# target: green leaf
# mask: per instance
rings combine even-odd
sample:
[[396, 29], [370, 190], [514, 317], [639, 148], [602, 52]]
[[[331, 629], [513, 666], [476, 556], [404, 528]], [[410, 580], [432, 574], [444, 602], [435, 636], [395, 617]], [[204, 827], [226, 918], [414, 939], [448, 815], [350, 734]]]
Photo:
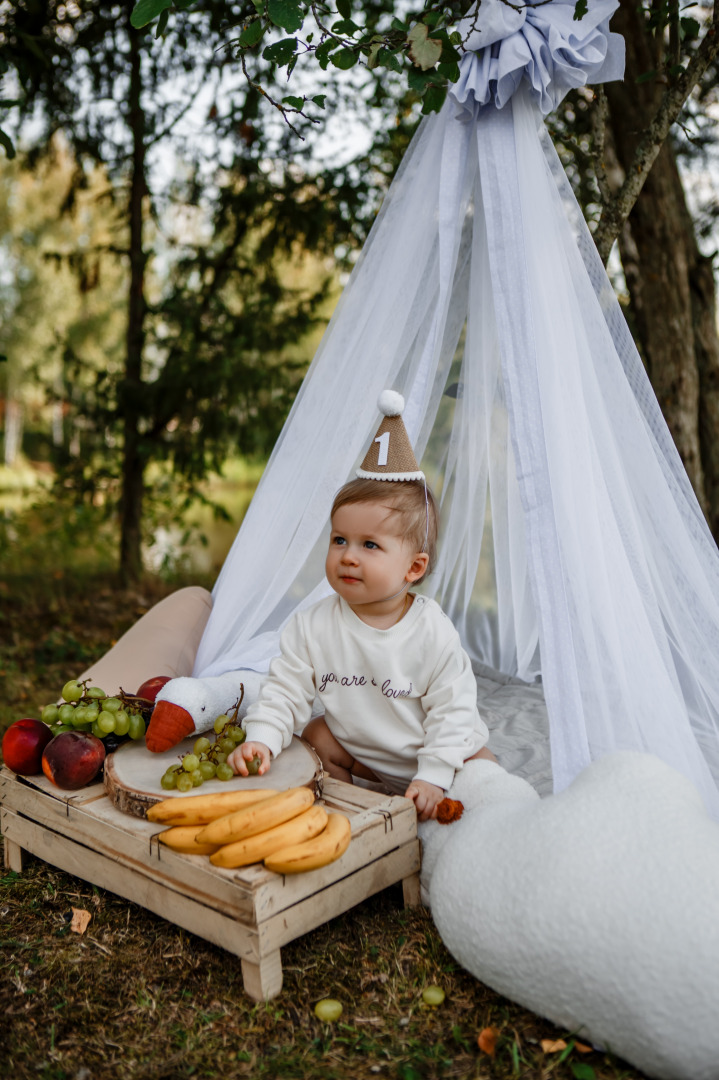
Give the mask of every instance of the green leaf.
[[326, 95], [322, 94], [313, 96], [311, 100], [320, 108], [324, 109], [325, 107]]
[[334, 23], [331, 29], [335, 33], [340, 35], [351, 36], [361, 28], [350, 19], [343, 19]]
[[680, 20], [680, 29], [682, 38], [686, 40], [695, 38], [699, 35], [700, 29], [700, 25], [698, 21], [691, 17], [682, 17]]
[[158, 16], [171, 5], [171, 0], [138, 0], [131, 14], [131, 25], [135, 28], [139, 29], [145, 26]]
[[299, 30], [302, 26], [304, 19], [298, 0], [268, 0], [267, 6], [268, 16], [273, 23], [289, 33]]
[[349, 18], [351, 14], [351, 0], [337, 0], [337, 11], [345, 19]]
[[240, 35], [239, 44], [241, 48], [251, 48], [258, 44], [262, 37], [265, 31], [265, 27], [261, 20], [257, 19], [247, 25]]
[[435, 11], [428, 11], [422, 18], [422, 22], [429, 26], [436, 27], [442, 17], [442, 13]]
[[[15, 146], [9, 136], [0, 128], [0, 144], [4, 147], [8, 159], [11, 160], [16, 156]], [[4, 356], [3, 359], [7, 359]]]
[[164, 33], [167, 27], [169, 19], [169, 9], [165, 9], [160, 15], [155, 34], [156, 39], [159, 39]]
[[596, 1080], [596, 1074], [593, 1067], [583, 1062], [577, 1062], [570, 1065], [571, 1071], [576, 1080]]
[[330, 61], [333, 65], [341, 70], [347, 70], [357, 64], [358, 56], [353, 50], [344, 48], [333, 53], [330, 57]]
[[392, 19], [391, 28], [403, 32], [407, 32], [409, 28], [408, 24], [403, 22], [396, 17]]
[[575, 4], [573, 19], [577, 21], [581, 20], [587, 13], [588, 9], [588, 0], [578, 0]]
[[265, 0], [253, 0], [253, 4], [258, 14], [263, 15], [265, 14]]
[[450, 81], [450, 82], [455, 83], [458, 81], [460, 73], [459, 65], [456, 63], [450, 63], [440, 62], [437, 67], [437, 73]]
[[638, 84], [641, 84], [649, 81], [653, 79], [657, 76], [657, 69], [651, 69], [653, 70], [644, 73], [636, 78], [635, 82]]
[[367, 59], [367, 66], [371, 71], [377, 67], [379, 62], [378, 57], [382, 47], [379, 43], [373, 43], [370, 48]]
[[384, 47], [379, 55], [378, 64], [392, 71], [399, 72], [402, 70], [402, 64], [396, 53]]
[[436, 81], [437, 75], [436, 71], [425, 72], [415, 67], [411, 67], [408, 71], [407, 75], [409, 88], [415, 91], [421, 95], [424, 93], [427, 86]]
[[434, 67], [442, 55], [442, 42], [428, 37], [428, 29], [426, 25], [418, 22], [407, 35], [407, 41], [409, 45], [409, 55], [413, 62], [424, 71]]
[[445, 100], [447, 90], [446, 86], [442, 87], [434, 85], [429, 85], [426, 90], [422, 100], [422, 114], [426, 115], [432, 112], [439, 112]]
[[287, 96], [282, 99], [283, 104], [286, 104], [290, 106], [295, 109], [300, 110], [303, 108], [305, 99], [302, 97], [291, 96]]
[[281, 67], [288, 64], [294, 55], [297, 47], [297, 42], [296, 38], [292, 37], [283, 39], [265, 48], [262, 54], [264, 59], [276, 64]]

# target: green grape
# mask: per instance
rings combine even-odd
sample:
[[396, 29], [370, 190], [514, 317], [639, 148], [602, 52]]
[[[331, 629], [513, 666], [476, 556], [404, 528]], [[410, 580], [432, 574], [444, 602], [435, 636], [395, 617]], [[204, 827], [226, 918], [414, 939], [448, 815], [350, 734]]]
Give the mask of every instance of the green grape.
[[102, 699], [106, 697], [105, 691], [96, 686], [90, 686], [86, 691], [86, 696], [91, 699]]
[[224, 764], [227, 760], [228, 754], [222, 751], [213, 751], [213, 759], [216, 765]]
[[106, 733], [99, 727], [97, 719], [92, 724], [91, 730], [92, 734], [99, 738], [103, 738]]
[[422, 992], [423, 1001], [430, 1006], [439, 1006], [445, 999], [445, 992], [442, 988], [435, 984], [432, 984], [425, 987]]
[[198, 757], [209, 750], [212, 744], [209, 739], [204, 736], [200, 736], [194, 743], [193, 750]]
[[201, 786], [204, 782], [204, 778], [201, 771], [198, 766], [198, 768], [189, 773], [194, 788]]
[[77, 704], [74, 709], [74, 718], [75, 722], [85, 723], [87, 720], [88, 707], [83, 704]]
[[330, 1023], [338, 1020], [343, 1010], [343, 1006], [337, 999], [326, 998], [317, 1002], [314, 1008], [315, 1015], [324, 1023]]
[[51, 725], [58, 719], [58, 707], [56, 703], [51, 703], [45, 706], [44, 706], [41, 712], [41, 718], [44, 723]]
[[103, 709], [110, 712], [115, 713], [119, 711], [123, 708], [121, 700], [115, 697], [108, 697], [103, 703]]
[[247, 762], [247, 769], [249, 775], [257, 775], [261, 764], [261, 759], [259, 756], [255, 755], [251, 760]]
[[97, 726], [105, 735], [115, 731], [116, 721], [114, 714], [104, 710], [100, 713], [96, 722]]
[[83, 687], [75, 680], [70, 680], [63, 686], [62, 695], [66, 702], [78, 702], [83, 695]]
[[189, 753], [182, 758], [182, 767], [186, 772], [191, 773], [199, 767], [199, 756]]
[[130, 713], [129, 722], [129, 726], [128, 733], [131, 739], [136, 740], [143, 738], [145, 734], [145, 723], [141, 713]]
[[74, 730], [73, 728], [67, 725], [57, 724], [51, 728], [53, 736]]
[[230, 722], [230, 718], [226, 714], [222, 714], [216, 718], [214, 722], [214, 729], [215, 733], [219, 735], [224, 729], [226, 725]]
[[161, 786], [164, 790], [171, 790], [176, 788], [177, 784], [177, 773], [172, 770], [168, 770], [162, 777], [160, 782]]
[[234, 741], [236, 745], [242, 744], [245, 740], [246, 736], [245, 731], [237, 725], [231, 725], [227, 731], [227, 736]]
[[201, 760], [199, 764], [199, 770], [205, 780], [212, 779], [216, 774], [216, 765], [213, 761], [207, 760]]
[[124, 736], [128, 734], [130, 722], [130, 718], [127, 712], [123, 709], [115, 714], [115, 733], [119, 736]]
[[75, 712], [75, 708], [72, 704], [66, 703], [60, 706], [58, 710], [58, 718], [61, 723], [67, 724], [71, 722]]
[[225, 761], [217, 766], [216, 775], [217, 779], [223, 781], [228, 781], [235, 775], [232, 769]]
[[176, 782], [176, 789], [184, 793], [190, 791], [194, 787], [191, 775], [185, 772], [182, 772], [178, 774]]
[[87, 706], [86, 705], [87, 713], [87, 718], [91, 721], [95, 721], [99, 715], [100, 709], [97, 703], [94, 702]]
[[229, 755], [235, 748], [235, 742], [226, 736], [218, 740], [217, 745], [219, 750]]

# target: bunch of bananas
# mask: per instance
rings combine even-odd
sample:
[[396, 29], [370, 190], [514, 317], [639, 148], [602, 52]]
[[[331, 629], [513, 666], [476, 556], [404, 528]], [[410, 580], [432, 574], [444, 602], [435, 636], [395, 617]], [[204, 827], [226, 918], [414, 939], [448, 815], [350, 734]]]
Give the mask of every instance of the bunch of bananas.
[[184, 853], [208, 855], [215, 866], [232, 869], [263, 861], [268, 869], [281, 874], [292, 874], [316, 869], [337, 860], [348, 847], [352, 835], [349, 819], [340, 813], [329, 813], [316, 802], [309, 788], [299, 787], [280, 792], [260, 789], [167, 799], [152, 806], [147, 815], [148, 821], [171, 826], [160, 834], [159, 840], [173, 850]]

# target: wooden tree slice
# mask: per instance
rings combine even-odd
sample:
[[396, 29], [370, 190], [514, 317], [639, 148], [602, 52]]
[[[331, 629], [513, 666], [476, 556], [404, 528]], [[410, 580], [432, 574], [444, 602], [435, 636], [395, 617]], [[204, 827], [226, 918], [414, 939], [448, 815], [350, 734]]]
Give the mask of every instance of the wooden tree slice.
[[[159, 754], [149, 752], [143, 742], [129, 742], [120, 747], [106, 759], [104, 773], [105, 791], [116, 808], [131, 815], [144, 818], [149, 807], [163, 799], [182, 796], [177, 790], [166, 791], [161, 787], [160, 779], [169, 766], [177, 763], [180, 757], [192, 750], [197, 734], [170, 750]], [[317, 798], [321, 794], [323, 773], [321, 763], [314, 750], [296, 736], [291, 743], [272, 763], [270, 770], [264, 776], [234, 777], [230, 781], [209, 780], [188, 794], [204, 794], [262, 788], [285, 790], [292, 787], [306, 786], [312, 788]]]

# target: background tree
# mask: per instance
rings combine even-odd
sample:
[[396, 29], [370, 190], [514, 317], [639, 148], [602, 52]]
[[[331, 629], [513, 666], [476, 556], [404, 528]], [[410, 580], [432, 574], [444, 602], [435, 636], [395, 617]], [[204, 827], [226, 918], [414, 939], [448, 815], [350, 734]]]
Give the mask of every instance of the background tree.
[[121, 571], [127, 580], [140, 575], [144, 503], [149, 463], [168, 460], [179, 483], [178, 503], [196, 493], [209, 468], [218, 468], [229, 450], [268, 452], [305, 370], [295, 347], [317, 318], [332, 281], [331, 267], [298, 285], [290, 283], [290, 268], [313, 252], [315, 263], [354, 241], [371, 212], [371, 184], [355, 169], [307, 169], [306, 154], [281, 155], [290, 132], [283, 126], [258, 122], [258, 98], [216, 51], [227, 31], [228, 15], [222, 4], [207, 9], [158, 41], [129, 25], [130, 3], [118, 22], [116, 5], [98, 0], [82, 8], [51, 1], [28, 9], [23, 5], [3, 9], [3, 32], [21, 82], [26, 112], [35, 108], [35, 123], [42, 125], [29, 162], [47, 147], [57, 128], [65, 132], [76, 164], [64, 205], [71, 210], [86, 187], [91, 166], [101, 163], [111, 184], [114, 225], [108, 240], [85, 251], [86, 257], [122, 264], [125, 277], [125, 326], [122, 364], [89, 377], [91, 365], [82, 347], [65, 348], [66, 382], [73, 386], [71, 405], [84, 426], [83, 453], [68, 453], [60, 463], [59, 481], [83, 499], [96, 501], [100, 484], [108, 511], [119, 506]]

